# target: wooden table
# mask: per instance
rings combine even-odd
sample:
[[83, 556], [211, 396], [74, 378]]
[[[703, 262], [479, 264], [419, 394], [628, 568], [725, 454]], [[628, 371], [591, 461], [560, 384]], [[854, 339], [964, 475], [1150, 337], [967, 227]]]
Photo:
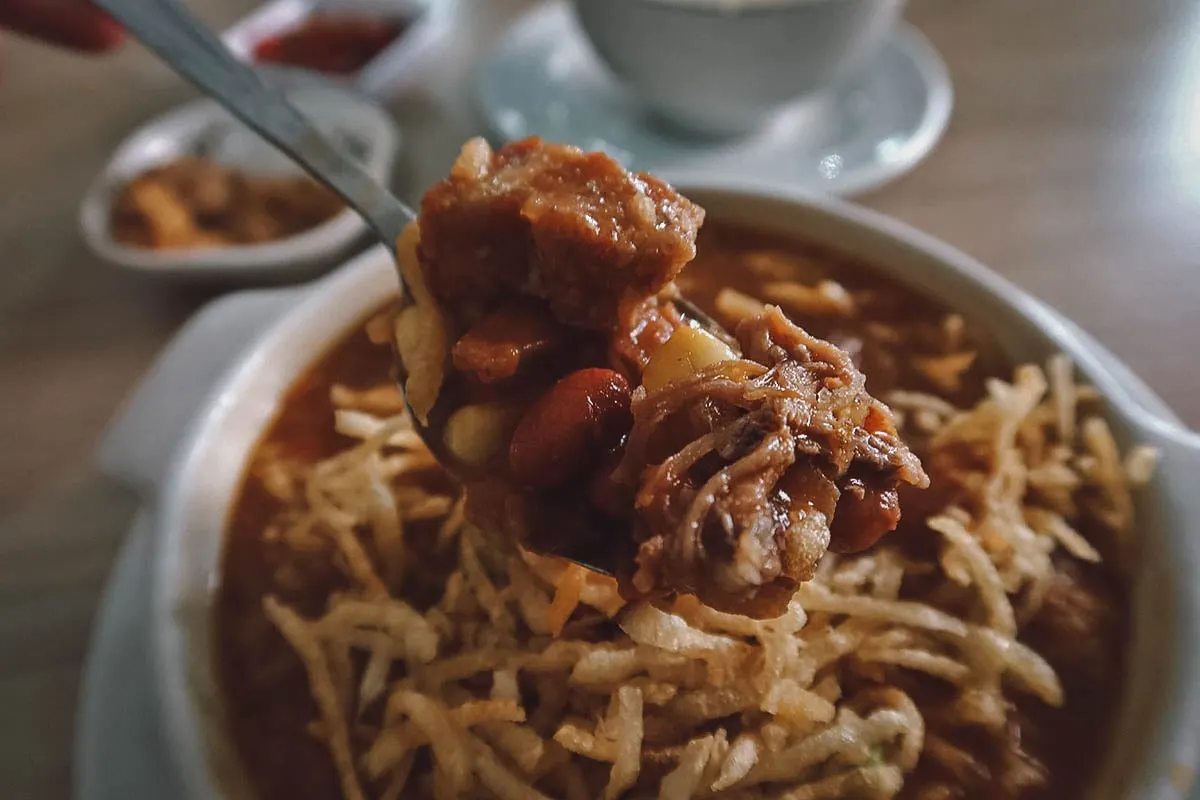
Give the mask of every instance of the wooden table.
[[[919, 226], [971, 253], [1067, 313], [1136, 369], [1193, 426], [1200, 425], [1200, 388], [1196, 368], [1200, 329], [1200, 4], [1191, 0], [916, 0], [908, 15], [933, 41], [948, 61], [957, 92], [954, 117], [944, 142], [918, 170], [861, 201]], [[135, 501], [90, 473], [87, 459], [105, 422], [164, 341], [212, 292], [172, 289], [119, 274], [86, 254], [76, 231], [77, 200], [110, 151], [134, 125], [191, 94], [134, 48], [103, 62], [68, 56], [7, 39], [0, 43], [0, 433], [0, 796], [15, 798], [66, 797], [77, 681], [98, 594]], [[428, 66], [428, 83], [441, 91], [416, 92], [394, 106], [409, 138], [408, 170], [400, 180], [410, 195], [447, 166], [459, 142], [476, 129], [456, 91], [477, 48], [526, 3], [519, 0], [478, 0], [464, 20], [455, 57]], [[248, 0], [209, 0], [202, 10], [214, 22], [227, 23], [243, 10]]]

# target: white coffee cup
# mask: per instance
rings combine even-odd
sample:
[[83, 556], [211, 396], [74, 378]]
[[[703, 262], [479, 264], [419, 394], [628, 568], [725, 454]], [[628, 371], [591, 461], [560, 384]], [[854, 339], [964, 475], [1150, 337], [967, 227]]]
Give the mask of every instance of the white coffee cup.
[[840, 76], [862, 65], [886, 38], [898, 20], [905, 0], [572, 0], [579, 24], [601, 59], [651, 111], [682, 128], [703, 134], [723, 136], [743, 134], [760, 127], [777, 111], [830, 85]]

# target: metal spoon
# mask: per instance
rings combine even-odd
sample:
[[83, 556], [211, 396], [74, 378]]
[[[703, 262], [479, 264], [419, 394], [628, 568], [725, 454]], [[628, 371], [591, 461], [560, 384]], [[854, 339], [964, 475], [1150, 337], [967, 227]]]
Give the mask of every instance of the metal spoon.
[[220, 39], [176, 0], [95, 0], [98, 4], [181, 76], [192, 82], [245, 124], [286, 154], [320, 182], [336, 193], [368, 223], [380, 240], [392, 250], [403, 227], [415, 218], [415, 213], [336, 147], [280, 93], [265, 86], [253, 70], [234, 58]]
[[[397, 239], [406, 225], [415, 219], [417, 214], [342, 152], [279, 92], [267, 87], [253, 70], [233, 57], [221, 40], [176, 0], [95, 0], [98, 4], [181, 76], [189, 80], [246, 125], [282, 151], [318, 181], [336, 193], [367, 222], [379, 240], [394, 253]], [[417, 430], [438, 461], [454, 475], [454, 463], [440, 437], [418, 425]], [[407, 371], [397, 353], [401, 384], [407, 379]]]
[[[175, 0], [94, 0], [176, 72], [199, 87], [241, 121], [279, 149], [320, 182], [336, 193], [367, 222], [376, 235], [394, 253], [399, 234], [417, 215], [332, 143], [280, 93], [265, 86], [256, 73], [231, 55], [222, 41]], [[438, 432], [418, 423], [408, 407], [418, 433], [441, 466], [460, 479], [469, 472], [452, 456]], [[671, 298], [681, 313], [727, 343], [733, 339], [717, 322], [682, 297]], [[542, 550], [568, 559], [596, 572], [612, 574], [612, 565], [600, 565], [602, 558], [595, 553], [574, 552], [560, 543]], [[398, 378], [403, 386], [408, 376], [401, 354], [397, 353]], [[556, 537], [545, 537], [541, 541], [552, 542]]]

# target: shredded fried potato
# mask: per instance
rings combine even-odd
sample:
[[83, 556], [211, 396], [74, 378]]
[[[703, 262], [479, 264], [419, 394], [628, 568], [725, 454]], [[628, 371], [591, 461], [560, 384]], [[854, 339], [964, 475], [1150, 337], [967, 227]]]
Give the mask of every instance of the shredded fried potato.
[[[565, 562], [516, 550], [465, 523], [460, 498], [421, 491], [403, 478], [431, 465], [406, 416], [374, 414], [395, 404], [386, 392], [334, 391], [337, 430], [360, 443], [318, 465], [283, 465], [271, 484], [302, 509], [272, 522], [272, 540], [301, 543], [328, 536], [349, 584], [316, 619], [306, 619], [272, 596], [264, 609], [306, 667], [319, 716], [316, 732], [326, 742], [346, 797], [616, 798], [620, 797], [889, 798], [897, 795], [923, 755], [948, 770], [979, 769], [968, 753], [926, 731], [925, 709], [889, 675], [916, 674], [957, 687], [957, 724], [1000, 728], [1015, 694], [1057, 707], [1069, 699], [1048, 661], [1016, 637], [1045, 594], [1057, 552], [1085, 563], [1113, 559], [1133, 548], [1133, 487], [1150, 479], [1154, 454], [1138, 448], [1123, 458], [1104, 420], [1089, 410], [1089, 391], [1074, 384], [1069, 363], [1056, 359], [1047, 370], [1024, 365], [1011, 383], [990, 380], [986, 397], [973, 408], [959, 409], [939, 397], [898, 389], [889, 398], [933, 454], [968, 452], [955, 477], [963, 492], [925, 521], [938, 556], [920, 561], [887, 541], [859, 556], [830, 556], [777, 620], [755, 620], [716, 611], [687, 596], [663, 606], [622, 602], [614, 581]], [[424, 607], [411, 600], [401, 576], [413, 555], [407, 531], [419, 522], [434, 523], [437, 549], [452, 559], [440, 599]], [[972, 360], [957, 354], [920, 367], [936, 384], [949, 384]], [[1080, 492], [1093, 499], [1087, 513], [1115, 541], [1117, 550], [1082, 533]], [[721, 303], [732, 317], [755, 300], [726, 292]], [[961, 323], [946, 322], [946, 335], [962, 346]], [[916, 595], [901, 584], [916, 575], [925, 587]], [[823, 297], [841, 302], [845, 294], [826, 289]]]
[[426, 286], [417, 255], [420, 233], [416, 223], [411, 223], [402, 232], [396, 243], [397, 260], [406, 289], [414, 299], [414, 303], [400, 311], [394, 322], [394, 336], [397, 350], [407, 369], [408, 377], [405, 387], [411, 407], [420, 420], [425, 421], [438, 397], [444, 377], [449, 348], [446, 337], [446, 325]]

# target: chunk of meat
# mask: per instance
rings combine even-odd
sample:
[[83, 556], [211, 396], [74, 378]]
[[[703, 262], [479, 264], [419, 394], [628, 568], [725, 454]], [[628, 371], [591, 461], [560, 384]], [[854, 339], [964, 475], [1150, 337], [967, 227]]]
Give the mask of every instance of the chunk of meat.
[[674, 304], [653, 296], [630, 311], [610, 338], [611, 361], [615, 364], [619, 364], [632, 375], [640, 375], [649, 362], [652, 354], [671, 337], [675, 330], [688, 324], [682, 317]]
[[1022, 637], [1052, 665], [1066, 684], [1076, 686], [1079, 692], [1102, 692], [1117, 680], [1122, 664], [1120, 645], [1124, 621], [1123, 606], [1115, 588], [1109, 585], [1100, 570], [1080, 564], [1072, 559], [1056, 559], [1056, 568], [1040, 608], [1022, 632]]
[[480, 382], [491, 383], [514, 376], [521, 367], [552, 353], [566, 344], [565, 332], [562, 325], [556, 321], [543, 309], [529, 303], [514, 302], [489, 313], [481, 319], [457, 341], [452, 350], [452, 357], [455, 368], [463, 372], [473, 374]]
[[621, 472], [637, 489], [637, 534], [641, 545], [632, 586], [641, 596], [688, 591], [715, 608], [762, 617], [781, 613], [798, 583], [811, 578], [821, 557], [831, 546], [845, 552], [866, 547], [898, 523], [897, 485], [927, 486], [929, 481], [918, 460], [899, 439], [890, 410], [867, 393], [864, 379], [847, 353], [795, 326], [774, 306], [740, 324], [735, 332], [744, 357], [710, 364], [651, 393], [641, 389], [633, 404], [634, 423]]
[[1053, 791], [1050, 772], [1025, 741], [1027, 731], [1036, 730], [1035, 723], [1015, 709], [1010, 709], [1003, 725], [995, 729], [952, 722], [955, 715], [934, 707], [926, 733], [924, 750], [912, 783], [913, 787], [928, 787], [918, 792], [905, 791], [900, 794], [901, 800], [923, 800], [928, 796], [959, 800], [974, 798], [981, 800], [1045, 800], [1063, 795]]
[[1010, 714], [1004, 727], [1000, 743], [999, 768], [999, 787], [1003, 797], [1023, 798], [1037, 793], [1050, 783], [1050, 773], [1044, 764], [1027, 750], [1023, 742], [1023, 725], [1015, 716]]
[[670, 299], [675, 277], [695, 253], [695, 237], [704, 212], [649, 175], [632, 175], [606, 156], [527, 138], [494, 152], [479, 139], [465, 146], [448, 179], [432, 188], [421, 203], [420, 269], [431, 303], [445, 309], [458, 338], [450, 358], [456, 371], [474, 379], [452, 385], [445, 396], [462, 398], [468, 389], [493, 403], [511, 401], [523, 410], [508, 447], [507, 469], [486, 476], [487, 486], [468, 487], [468, 512], [476, 522], [542, 549], [578, 555], [577, 545], [638, 548], [637, 559], [594, 561], [617, 568], [623, 591], [638, 597], [690, 592], [714, 607], [762, 617], [782, 612], [799, 581], [810, 579], [825, 551], [851, 552], [868, 547], [899, 522], [898, 484], [928, 485], [920, 463], [899, 440], [890, 411], [866, 392], [864, 378], [847, 352], [794, 326], [773, 306], [741, 323], [735, 335], [743, 358], [726, 342], [699, 332]]
[[840, 488], [841, 492], [830, 526], [829, 549], [835, 553], [848, 554], [868, 549], [884, 535], [897, 527], [901, 516], [899, 494], [894, 481], [889, 481], [886, 475], [876, 472], [874, 481], [871, 477], [848, 476]]
[[665, 287], [695, 254], [695, 237], [704, 215], [703, 210], [651, 175], [630, 173], [606, 155], [530, 138], [509, 144], [494, 153], [481, 138], [466, 143], [448, 178], [428, 190], [421, 205], [422, 259], [430, 287], [442, 303], [454, 306], [473, 305], [483, 310], [500, 296], [517, 292], [542, 297], [561, 322], [607, 332], [633, 307]]

